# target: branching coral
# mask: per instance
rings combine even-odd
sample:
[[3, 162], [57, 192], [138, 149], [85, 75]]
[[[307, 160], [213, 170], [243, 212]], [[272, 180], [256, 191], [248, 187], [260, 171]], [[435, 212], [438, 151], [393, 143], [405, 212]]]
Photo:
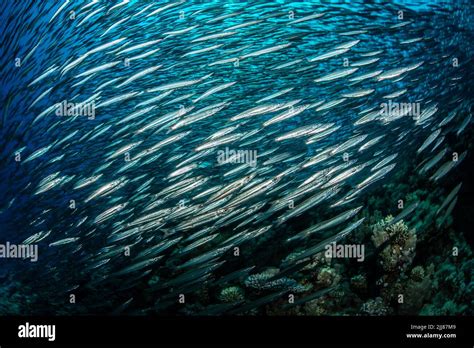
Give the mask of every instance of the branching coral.
[[415, 255], [415, 250], [417, 238], [416, 235], [415, 230], [410, 230], [406, 224], [402, 221], [392, 224], [393, 216], [388, 216], [373, 227], [373, 231], [372, 240], [377, 248], [387, 241], [392, 240], [389, 244], [380, 254], [381, 258], [380, 262], [383, 268], [387, 272], [396, 272], [403, 273], [412, 262]]

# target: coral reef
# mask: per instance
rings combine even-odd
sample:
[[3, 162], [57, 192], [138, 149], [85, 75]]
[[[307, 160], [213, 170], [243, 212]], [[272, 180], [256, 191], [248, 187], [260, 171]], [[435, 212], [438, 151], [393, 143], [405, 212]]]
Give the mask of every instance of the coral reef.
[[389, 216], [373, 226], [373, 232], [372, 239], [376, 247], [380, 246], [384, 243], [390, 240], [389, 246], [385, 247], [384, 249], [380, 254], [381, 258], [380, 262], [383, 268], [387, 272], [396, 272], [400, 273], [404, 272], [411, 263], [415, 255], [415, 250], [417, 237], [414, 229], [410, 230], [406, 224], [402, 221], [392, 224], [393, 216]]
[[376, 297], [378, 298], [368, 300], [368, 301], [363, 304], [361, 308], [361, 312], [371, 316], [381, 316], [385, 315], [390, 314], [391, 310], [385, 303], [381, 297]]
[[326, 267], [322, 267], [317, 276], [317, 280], [316, 281], [317, 285], [324, 287], [328, 287], [338, 282], [340, 278], [340, 276], [336, 271], [334, 268]]
[[261, 273], [250, 275], [244, 282], [245, 286], [251, 288], [256, 289], [261, 291], [264, 290], [287, 289], [293, 292], [298, 293], [304, 292], [309, 290], [313, 287], [309, 284], [299, 284], [296, 280], [285, 277], [279, 278], [272, 280], [271, 279], [279, 273], [279, 269], [275, 268], [270, 268], [265, 271]]
[[[374, 210], [372, 215], [368, 210], [362, 211], [362, 216], [366, 217], [367, 223], [351, 236], [351, 241], [367, 244], [373, 257], [363, 268], [352, 267], [349, 260], [326, 259], [323, 253], [316, 254], [292, 279], [283, 277], [275, 280], [269, 280], [280, 272], [276, 267], [248, 277], [244, 284], [250, 290], [281, 289], [304, 284], [313, 286], [313, 292], [325, 289], [331, 290], [322, 296], [290, 309], [282, 309], [283, 300], [266, 306], [265, 313], [269, 315], [367, 315], [372, 316], [395, 315], [447, 315], [472, 314], [474, 303], [473, 261], [471, 249], [462, 236], [453, 232], [448, 233], [437, 233], [435, 212], [440, 205], [429, 203], [438, 196], [425, 190], [419, 190], [407, 194], [407, 205], [422, 198], [427, 198], [413, 214], [417, 216], [414, 224], [401, 220], [394, 223], [391, 215], [383, 217], [380, 210]], [[289, 254], [282, 264], [289, 263], [303, 252], [296, 251]], [[430, 254], [430, 249], [434, 244], [438, 249]], [[443, 242], [435, 245], [434, 240]], [[444, 253], [445, 257], [438, 256]]]
[[221, 302], [230, 303], [237, 302], [243, 300], [244, 300], [245, 296], [243, 289], [237, 286], [231, 286], [226, 288], [222, 289], [218, 297]]
[[472, 250], [466, 241], [453, 233], [450, 233], [450, 240], [453, 242], [445, 247], [450, 251], [444, 259], [438, 256], [431, 258], [439, 265], [433, 273], [433, 281], [434, 295], [430, 302], [423, 307], [420, 314], [425, 315], [473, 315], [474, 311], [474, 282], [473, 278], [474, 268], [474, 263]]

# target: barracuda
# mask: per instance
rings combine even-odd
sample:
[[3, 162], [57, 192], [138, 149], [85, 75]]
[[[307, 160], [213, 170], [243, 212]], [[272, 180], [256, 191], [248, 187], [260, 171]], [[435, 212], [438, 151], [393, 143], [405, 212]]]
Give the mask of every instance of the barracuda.
[[[263, 2], [173, 1], [42, 1], [0, 1], [2, 24], [2, 111], [0, 115], [0, 236], [39, 245], [41, 267], [27, 268], [8, 263], [0, 271], [5, 294], [19, 293], [0, 304], [10, 314], [43, 314], [45, 297], [50, 313], [77, 314], [179, 314], [216, 313], [242, 314], [297, 313], [355, 314], [372, 307], [372, 293], [384, 293], [378, 282], [396, 282], [402, 290], [419, 283], [411, 278], [427, 266], [449, 252], [444, 245], [465, 245], [453, 219], [464, 215], [466, 180], [472, 137], [472, 26], [468, 24], [472, 9], [454, 4], [358, 3], [350, 4], [329, 2], [316, 6], [303, 2]], [[406, 226], [405, 238], [397, 238], [397, 275], [388, 273], [383, 263], [385, 246], [373, 246], [375, 220], [394, 213], [390, 231]], [[361, 269], [349, 262], [319, 260], [325, 244], [346, 241], [365, 241], [368, 254]], [[80, 294], [79, 306], [63, 306], [71, 293]], [[416, 229], [417, 245], [405, 245], [403, 240], [413, 238], [411, 230]], [[380, 308], [392, 309], [393, 303], [381, 296]], [[393, 311], [413, 310], [406, 301]], [[295, 304], [281, 305], [290, 295], [296, 295]], [[341, 304], [341, 290], [352, 300]], [[466, 253], [460, 253], [455, 260], [460, 265]], [[355, 293], [358, 285], [371, 291]], [[427, 291], [423, 303], [432, 303]], [[427, 248], [427, 241], [441, 249]], [[411, 262], [416, 247], [416, 264]]]

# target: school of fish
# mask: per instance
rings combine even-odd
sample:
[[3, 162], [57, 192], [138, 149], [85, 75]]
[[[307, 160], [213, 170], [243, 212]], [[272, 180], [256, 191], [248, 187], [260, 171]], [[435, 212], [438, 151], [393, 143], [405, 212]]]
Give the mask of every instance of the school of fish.
[[[382, 8], [372, 4], [339, 5], [283, 2], [111, 1], [37, 1], [24, 5], [0, 2], [3, 59], [0, 66], [2, 82], [0, 201], [1, 236], [18, 243], [39, 244], [39, 262], [26, 265], [23, 278], [35, 276], [35, 289], [52, 293], [48, 303], [56, 309], [73, 292], [93, 312], [108, 311], [112, 305], [120, 314], [180, 311], [178, 296], [192, 294], [205, 284], [209, 287], [241, 282], [271, 266], [281, 269], [272, 280], [287, 279], [332, 241], [341, 241], [363, 223], [364, 196], [390, 179], [407, 160], [416, 164], [416, 174], [440, 184], [467, 157], [467, 149], [452, 147], [452, 140], [462, 137], [471, 124], [472, 101], [464, 96], [473, 58], [457, 47], [453, 27], [436, 25], [450, 17], [447, 10], [432, 11], [430, 17], [391, 2]], [[200, 314], [244, 313], [289, 293], [291, 289], [277, 288], [252, 301], [208, 306]], [[451, 213], [462, 183], [448, 189], [438, 214]], [[401, 111], [382, 112], [382, 105], [410, 105]], [[310, 292], [299, 303], [321, 296]], [[302, 253], [289, 261], [284, 259], [296, 250]], [[58, 114], [58, 105], [71, 106]], [[111, 300], [95, 301], [94, 294]], [[415, 207], [408, 207], [401, 217], [408, 215]]]

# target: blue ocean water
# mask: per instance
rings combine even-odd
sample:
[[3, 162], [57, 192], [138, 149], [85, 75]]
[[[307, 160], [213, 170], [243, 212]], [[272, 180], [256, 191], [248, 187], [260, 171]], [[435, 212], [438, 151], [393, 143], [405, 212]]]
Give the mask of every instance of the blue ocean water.
[[[251, 268], [225, 285], [245, 286], [245, 276], [272, 268], [285, 271], [285, 259], [293, 253], [309, 250], [375, 210], [396, 216], [398, 200], [410, 194], [418, 198], [419, 209], [438, 209], [459, 181], [470, 155], [472, 96], [473, 13], [471, 2], [432, 1], [362, 2], [218, 1], [162, 2], [140, 1], [33, 1], [0, 3], [2, 114], [0, 120], [0, 242], [35, 244], [39, 249], [38, 262], [5, 259], [1, 272], [6, 282], [31, 289], [32, 313], [110, 312], [124, 302], [134, 311], [175, 313], [176, 294], [206, 287], [219, 294], [219, 279], [243, 269]], [[239, 163], [220, 164], [216, 152], [227, 149], [257, 152], [257, 166], [238, 168]], [[307, 234], [292, 245], [286, 240], [351, 209], [362, 209], [324, 232]], [[417, 105], [419, 114], [381, 116], [379, 112], [387, 103]], [[413, 214], [404, 219], [428, 237], [439, 223]], [[71, 291], [84, 297], [81, 306], [64, 309], [61, 304]], [[199, 300], [190, 313], [204, 312], [219, 297], [213, 294], [210, 301]], [[58, 116], [56, 106], [64, 101], [73, 105], [71, 115]], [[415, 193], [423, 190], [432, 193], [439, 201], [426, 203]], [[304, 283], [295, 272], [280, 277]], [[234, 259], [231, 248], [240, 247], [243, 257]], [[247, 302], [257, 301], [265, 294], [248, 294]], [[93, 109], [93, 115], [77, 113], [85, 105]], [[297, 214], [287, 209], [288, 200], [296, 204]], [[298, 130], [303, 134], [279, 140]], [[214, 187], [213, 192], [195, 199]], [[329, 195], [316, 203], [322, 193]]]

